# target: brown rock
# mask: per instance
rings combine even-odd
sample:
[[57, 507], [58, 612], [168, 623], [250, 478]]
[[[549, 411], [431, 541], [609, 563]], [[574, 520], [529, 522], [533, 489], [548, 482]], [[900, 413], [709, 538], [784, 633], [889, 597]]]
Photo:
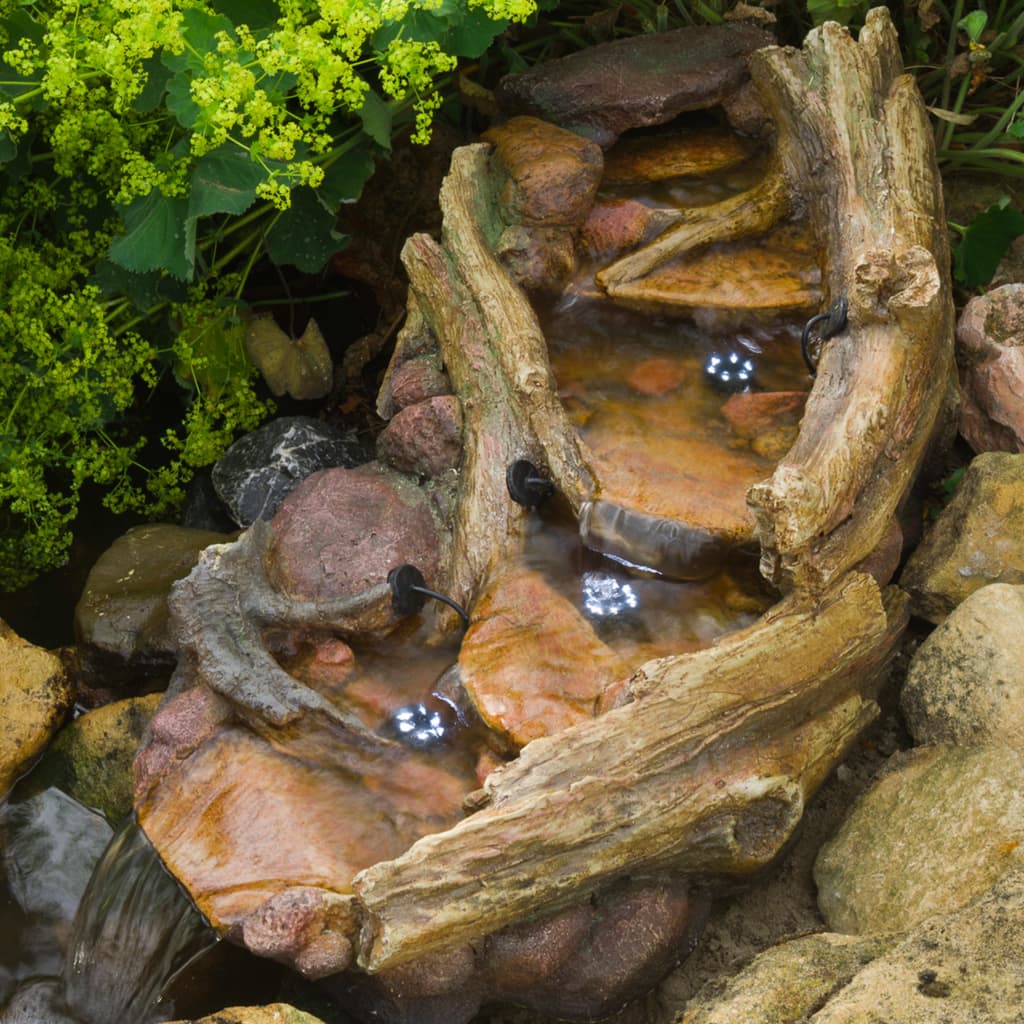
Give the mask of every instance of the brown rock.
[[971, 593], [990, 583], [1024, 584], [1024, 454], [985, 453], [977, 456], [966, 470], [955, 496], [926, 534], [923, 541], [910, 558], [901, 576], [900, 585], [911, 594], [913, 613], [936, 623], [940, 622]]
[[408, 563], [416, 564], [429, 584], [438, 570], [438, 534], [426, 494], [407, 478], [373, 463], [353, 469], [329, 469], [311, 475], [286, 499], [272, 522], [266, 565], [268, 578], [278, 590], [300, 599], [312, 600], [352, 595], [383, 582], [391, 568]]
[[650, 207], [634, 199], [610, 198], [599, 198], [595, 203], [582, 229], [580, 243], [584, 252], [592, 257], [612, 257], [624, 252], [645, 240], [657, 215]]
[[752, 155], [752, 144], [725, 128], [709, 128], [700, 131], [670, 136], [642, 136], [620, 140], [606, 155], [603, 185], [640, 184], [677, 177], [707, 175], [726, 170], [743, 162]]
[[747, 80], [746, 59], [754, 50], [772, 43], [770, 35], [750, 25], [729, 24], [717, 26], [695, 26], [674, 31], [637, 36], [581, 50], [560, 59], [539, 64], [525, 73], [506, 76], [499, 84], [496, 96], [502, 108], [512, 113], [530, 113], [580, 133], [606, 148], [626, 129], [668, 122], [683, 112], [717, 105]]
[[750, 439], [782, 427], [797, 426], [802, 415], [807, 396], [806, 392], [791, 391], [787, 392], [749, 392], [733, 395], [722, 405], [722, 414], [739, 436]]
[[527, 291], [544, 294], [560, 292], [565, 281], [575, 268], [575, 245], [572, 231], [565, 228], [526, 227], [513, 224], [502, 232], [495, 249], [495, 253], [512, 278]]
[[390, 387], [392, 400], [395, 412], [433, 397], [449, 394], [451, 390], [449, 382], [439, 363], [437, 356], [433, 354], [427, 354], [410, 359], [396, 367], [391, 377]]
[[603, 167], [603, 158], [599, 148], [578, 135], [532, 117], [515, 117], [506, 123], [487, 130], [481, 138], [493, 145], [507, 176], [500, 198], [503, 215], [507, 223], [549, 227], [578, 227], [586, 219], [596, 194]]
[[18, 778], [42, 752], [72, 706], [75, 691], [67, 678], [63, 664], [57, 656], [24, 640], [0, 620], [0, 799], [5, 796]]
[[970, 300], [964, 310], [957, 326], [956, 336], [962, 389], [961, 432], [976, 452], [993, 451], [1024, 452], [1024, 284], [1008, 284]]
[[378, 437], [377, 444], [378, 457], [400, 471], [428, 478], [434, 478], [457, 466], [461, 458], [462, 444], [461, 434], [462, 426], [461, 406], [455, 395], [442, 395], [408, 406], [397, 413]]
[[626, 382], [631, 389], [642, 395], [657, 397], [667, 395], [678, 389], [686, 377], [686, 366], [683, 361], [669, 358], [651, 358], [638, 363], [628, 375]]
[[100, 660], [104, 668], [114, 659], [131, 666], [173, 664], [174, 647], [167, 630], [167, 596], [173, 583], [190, 573], [204, 547], [231, 540], [230, 535], [166, 524], [153, 524], [132, 528], [115, 541], [100, 557], [91, 570], [75, 612], [75, 633], [86, 661]]
[[511, 566], [493, 577], [471, 610], [472, 622], [464, 637], [458, 660], [463, 685], [485, 723], [518, 748], [541, 736], [552, 735], [577, 722], [593, 717], [603, 690], [627, 671], [617, 655], [599, 639], [591, 626], [571, 604], [549, 586], [539, 572]]

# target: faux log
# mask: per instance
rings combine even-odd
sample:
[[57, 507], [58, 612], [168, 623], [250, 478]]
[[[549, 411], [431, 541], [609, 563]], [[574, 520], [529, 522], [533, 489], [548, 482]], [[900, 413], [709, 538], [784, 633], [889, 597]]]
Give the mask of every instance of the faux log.
[[703, 651], [648, 663], [631, 682], [632, 702], [591, 721], [529, 744], [514, 763], [486, 779], [482, 808], [448, 831], [420, 839], [403, 857], [375, 865], [355, 877], [354, 892], [366, 916], [360, 965], [368, 971], [382, 970], [578, 900], [619, 876], [666, 873], [705, 877], [748, 874], [769, 863], [797, 827], [806, 801], [878, 711], [872, 699], [880, 672], [907, 620], [905, 597], [894, 589], [882, 596], [872, 578], [852, 572], [819, 603], [805, 595], [787, 598], [757, 623]]
[[682, 257], [703, 245], [763, 230], [791, 210], [804, 210], [819, 241], [828, 305], [842, 295], [849, 303], [847, 329], [824, 345], [798, 439], [768, 481], [752, 488], [747, 498], [757, 520], [764, 575], [784, 588], [820, 589], [865, 558], [882, 542], [935, 434], [954, 419], [957, 397], [953, 351], [953, 316], [944, 210], [928, 115], [911, 76], [902, 73], [897, 36], [885, 7], [871, 9], [857, 42], [837, 23], [827, 23], [808, 34], [802, 49], [770, 47], [751, 57], [751, 77], [776, 126], [775, 153], [765, 181], [740, 196], [690, 212], [683, 222], [597, 275], [611, 298], [630, 296], [630, 283], [669, 259]]

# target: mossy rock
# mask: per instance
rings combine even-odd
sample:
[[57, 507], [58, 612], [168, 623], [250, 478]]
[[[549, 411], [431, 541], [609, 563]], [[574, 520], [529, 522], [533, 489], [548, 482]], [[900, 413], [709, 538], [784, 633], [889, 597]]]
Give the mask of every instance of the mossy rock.
[[170, 1024], [324, 1024], [320, 1019], [286, 1004], [278, 1003], [260, 1007], [233, 1007], [222, 1010], [217, 1013], [192, 1021], [175, 1021]]

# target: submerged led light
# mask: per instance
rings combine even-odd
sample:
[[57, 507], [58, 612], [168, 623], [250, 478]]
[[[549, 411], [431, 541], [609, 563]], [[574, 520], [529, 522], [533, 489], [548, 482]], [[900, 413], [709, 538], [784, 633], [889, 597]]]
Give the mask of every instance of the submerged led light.
[[754, 381], [755, 365], [751, 358], [733, 351], [722, 355], [714, 352], [705, 363], [705, 374], [711, 383], [719, 390], [731, 393], [736, 393], [748, 390]]
[[584, 611], [591, 617], [603, 619], [627, 614], [638, 607], [639, 601], [636, 592], [629, 583], [623, 583], [614, 576], [604, 572], [592, 571], [583, 573], [581, 583]]

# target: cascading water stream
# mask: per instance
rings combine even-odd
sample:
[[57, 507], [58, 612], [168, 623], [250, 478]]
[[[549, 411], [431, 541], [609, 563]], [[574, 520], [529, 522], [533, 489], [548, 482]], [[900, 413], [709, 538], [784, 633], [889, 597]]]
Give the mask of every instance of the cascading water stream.
[[63, 977], [65, 1001], [72, 1014], [84, 1024], [150, 1024], [171, 1019], [177, 1011], [173, 994], [175, 983], [193, 963], [219, 945], [216, 936], [186, 898], [177, 882], [167, 873], [145, 835], [132, 818], [116, 832], [95, 869], [81, 901], [72, 930]]

